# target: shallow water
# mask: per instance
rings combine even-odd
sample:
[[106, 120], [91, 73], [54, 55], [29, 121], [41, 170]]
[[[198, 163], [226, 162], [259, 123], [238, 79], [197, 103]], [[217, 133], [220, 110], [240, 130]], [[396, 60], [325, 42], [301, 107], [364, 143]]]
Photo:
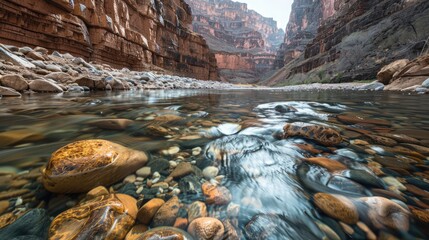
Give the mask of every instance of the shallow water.
[[[369, 227], [368, 231], [381, 238], [392, 235], [398, 238], [426, 238], [428, 222], [419, 218], [413, 209], [422, 210], [425, 214], [429, 201], [428, 157], [429, 137], [429, 95], [413, 95], [385, 92], [318, 91], [308, 92], [285, 92], [278, 90], [160, 90], [158, 91], [46, 95], [41, 94], [26, 96], [21, 99], [7, 98], [0, 99], [0, 177], [11, 175], [16, 179], [44, 166], [55, 150], [73, 141], [97, 138], [109, 140], [133, 148], [151, 153], [153, 162], [159, 159], [176, 161], [178, 155], [159, 154], [172, 146], [179, 146], [182, 152], [191, 153], [194, 147], [204, 148], [201, 154], [185, 154], [185, 160], [193, 163], [202, 170], [209, 165], [217, 166], [224, 177], [220, 184], [228, 188], [232, 195], [232, 202], [228, 207], [237, 206], [241, 209], [237, 215], [230, 216], [226, 206], [215, 207], [208, 204], [209, 215], [231, 222], [238, 236], [244, 239], [319, 239], [324, 237], [335, 238], [325, 227], [337, 232], [339, 238], [359, 238], [372, 236], [360, 224], [350, 223], [351, 231], [335, 217], [315, 205], [313, 198], [317, 192], [341, 195], [353, 202], [359, 212], [359, 221]], [[285, 123], [302, 122], [331, 127], [340, 132], [343, 139], [341, 143], [330, 146], [303, 136], [282, 137]], [[1, 199], [16, 204], [4, 212], [23, 211], [39, 206], [47, 208], [50, 215], [54, 216], [68, 207], [51, 207], [50, 200], [59, 198], [54, 194], [46, 194], [40, 197], [17, 195]], [[393, 193], [380, 195], [395, 201], [406, 213], [379, 214], [371, 215], [380, 205], [372, 209], [366, 198], [381, 194], [373, 190], [381, 188]], [[347, 171], [331, 171], [304, 159], [321, 156], [333, 159], [347, 167]], [[411, 145], [402, 140], [386, 146], [368, 135], [380, 136], [386, 134], [402, 134], [417, 140], [418, 144]], [[111, 118], [129, 119], [134, 122], [119, 130], [112, 130], [96, 121]], [[204, 200], [199, 189], [194, 193], [181, 189], [179, 197], [183, 203], [191, 203], [196, 200]], [[35, 181], [22, 186], [14, 187], [5, 182], [0, 189], [5, 192], [11, 189], [27, 188], [32, 191], [41, 187]], [[373, 122], [351, 123], [340, 119], [338, 115], [353, 116], [367, 120], [384, 120]], [[157, 120], [157, 116], [181, 116], [180, 120], [170, 121]], [[163, 133], [149, 131], [149, 126], [161, 126], [168, 131]], [[377, 224], [379, 217], [396, 223], [392, 225], [385, 223]], [[418, 186], [423, 192], [411, 190], [402, 184]], [[404, 220], [411, 226], [406, 229], [401, 229]], [[201, 174], [195, 174], [198, 182], [202, 182]], [[355, 140], [363, 140], [368, 143], [359, 143]], [[397, 163], [389, 158], [399, 159]], [[393, 184], [388, 177], [394, 177]], [[420, 150], [415, 145], [425, 147]], [[68, 201], [74, 202], [71, 196]]]

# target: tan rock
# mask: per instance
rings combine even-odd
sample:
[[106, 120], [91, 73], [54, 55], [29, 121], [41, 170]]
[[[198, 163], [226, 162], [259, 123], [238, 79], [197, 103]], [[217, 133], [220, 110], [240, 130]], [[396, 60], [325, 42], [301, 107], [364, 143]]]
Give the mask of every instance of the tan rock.
[[123, 194], [112, 194], [108, 195], [104, 195], [85, 202], [58, 215], [52, 222], [49, 231], [49, 239], [92, 239], [97, 238], [109, 240], [123, 239], [134, 224], [137, 211], [136, 200], [130, 196]]
[[21, 94], [15, 90], [11, 88], [7, 87], [0, 86], [0, 95], [4, 97], [21, 97]]
[[140, 238], [148, 229], [148, 227], [146, 225], [140, 224], [136, 224], [138, 225], [134, 225], [128, 233], [125, 238], [125, 240], [137, 240], [142, 238]]
[[109, 193], [109, 191], [103, 186], [99, 186], [91, 190], [87, 193], [87, 199], [91, 199], [101, 196], [110, 194]]
[[164, 200], [157, 198], [153, 198], [141, 207], [138, 212], [137, 217], [138, 221], [146, 225], [148, 225], [151, 221], [154, 216], [159, 209], [165, 202]]
[[42, 140], [45, 137], [40, 132], [32, 131], [32, 129], [19, 129], [17, 130], [5, 131], [1, 133], [0, 134], [0, 147], [2, 147], [14, 145], [22, 143], [30, 142], [34, 142]]
[[309, 158], [303, 159], [306, 161], [323, 167], [327, 169], [332, 172], [333, 171], [337, 171], [349, 169], [345, 165], [339, 162], [328, 158], [320, 157], [315, 157], [313, 158]]
[[11, 88], [17, 91], [20, 91], [27, 90], [29, 86], [28, 83], [21, 75], [14, 74], [12, 75], [6, 75], [0, 78], [0, 83], [2, 86]]
[[85, 192], [98, 186], [107, 186], [121, 180], [125, 177], [146, 164], [148, 159], [147, 155], [143, 152], [134, 150], [106, 140], [93, 139], [91, 140], [84, 140], [71, 143], [61, 148], [53, 153], [46, 168], [43, 172], [43, 184], [46, 189], [53, 192], [67, 193], [80, 192]]
[[310, 124], [305, 123], [301, 122], [290, 123], [286, 124], [283, 128], [284, 134], [284, 138], [296, 136], [299, 136], [313, 140], [322, 144], [326, 146], [334, 146], [340, 143], [342, 140], [340, 133], [333, 129], [325, 126]]
[[37, 79], [30, 82], [29, 87], [32, 90], [38, 92], [63, 92], [63, 89], [57, 84], [51, 82], [44, 79]]
[[27, 53], [26, 56], [34, 60], [43, 60], [41, 61], [45, 60], [45, 59], [42, 54], [36, 51], [31, 51]]
[[359, 215], [357, 210], [353, 203], [348, 199], [346, 197], [337, 195], [333, 195], [326, 193], [318, 193], [313, 196], [315, 205], [320, 209], [327, 215], [333, 218], [341, 221], [348, 224], [353, 224], [357, 223], [359, 219]]
[[225, 229], [224, 228], [223, 224], [218, 219], [214, 218], [206, 217], [201, 217], [203, 218], [198, 218], [194, 220], [190, 223], [188, 228], [188, 232], [197, 239], [206, 240], [212, 239], [215, 240], [221, 240], [223, 237]]
[[207, 212], [207, 208], [205, 204], [205, 203], [198, 201], [194, 201], [188, 208], [188, 221], [191, 222], [195, 219], [198, 218], [202, 217], [206, 217], [208, 216]]
[[10, 205], [9, 200], [2, 200], [4, 201], [0, 201], [0, 215], [1, 215], [8, 209]]
[[182, 162], [178, 164], [174, 170], [170, 173], [169, 177], [175, 178], [179, 178], [187, 175], [193, 173], [193, 169], [192, 164], [191, 164], [188, 162]]
[[377, 74], [377, 80], [385, 85], [390, 83], [394, 74], [399, 71], [409, 63], [409, 60], [407, 59], [402, 59], [395, 61], [383, 67]]
[[181, 229], [186, 230], [188, 226], [188, 222], [189, 223], [187, 218], [178, 217], [175, 222], [173, 226], [173, 227]]
[[229, 203], [232, 199], [232, 196], [230, 192], [226, 187], [220, 186], [216, 186], [208, 182], [206, 182], [202, 184], [202, 191], [206, 198], [206, 203], [208, 204], [221, 205], [225, 205]]
[[153, 219], [153, 225], [154, 227], [163, 226], [173, 226], [177, 217], [178, 212], [180, 208], [180, 204], [179, 200], [177, 196], [173, 196], [173, 197], [161, 206], [156, 213]]
[[94, 120], [89, 122], [88, 124], [102, 129], [111, 130], [124, 130], [129, 126], [134, 123], [134, 121], [127, 119], [100, 119], [98, 120]]
[[388, 229], [397, 230], [405, 232], [409, 231], [409, 218], [410, 212], [398, 204], [388, 199], [381, 197], [365, 197], [358, 200], [365, 203], [368, 208], [367, 215], [373, 226], [378, 229]]
[[85, 86], [91, 89], [99, 90], [103, 90], [106, 89], [106, 82], [101, 79], [99, 79], [92, 77], [88, 76], [84, 76], [75, 80], [75, 84], [76, 83], [80, 86]]
[[149, 230], [145, 232], [136, 239], [140, 240], [194, 240], [194, 238], [188, 233], [178, 228], [165, 226], [161, 226], [163, 227], [156, 227]]

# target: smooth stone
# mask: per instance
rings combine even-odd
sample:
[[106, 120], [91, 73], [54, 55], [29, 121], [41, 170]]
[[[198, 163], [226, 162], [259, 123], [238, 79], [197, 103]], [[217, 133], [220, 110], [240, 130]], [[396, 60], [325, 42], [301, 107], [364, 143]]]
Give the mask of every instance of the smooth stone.
[[171, 114], [165, 114], [167, 115], [156, 116], [153, 121], [156, 122], [161, 122], [165, 123], [179, 121], [183, 120], [183, 118], [179, 116]]
[[383, 189], [379, 189], [373, 188], [372, 190], [371, 188], [372, 193], [376, 196], [384, 197], [386, 198], [393, 199], [397, 199], [403, 202], [407, 202], [407, 199], [402, 196], [399, 194], [392, 191], [387, 190]]
[[68, 73], [58, 72], [53, 72], [44, 76], [45, 79], [50, 79], [54, 80], [59, 83], [69, 83], [73, 81], [72, 75], [71, 77]]
[[370, 134], [368, 135], [367, 135], [374, 143], [386, 146], [392, 147], [397, 145], [398, 144], [397, 141], [394, 140], [386, 137], [380, 136]]
[[284, 133], [283, 138], [293, 137], [296, 136], [303, 137], [308, 139], [313, 140], [325, 146], [333, 146], [337, 145], [342, 142], [342, 138], [339, 132], [331, 128], [324, 126], [299, 122], [290, 123], [286, 124], [283, 128]]
[[27, 53], [26, 56], [27, 57], [33, 59], [33, 60], [37, 60], [44, 61], [45, 59], [41, 53], [35, 51], [31, 51]]
[[3, 192], [0, 192], [0, 200], [6, 200], [12, 198], [21, 196], [30, 192], [30, 190], [25, 188], [21, 189], [16, 189]]
[[63, 89], [57, 84], [51, 82], [44, 79], [38, 79], [31, 81], [29, 84], [29, 88], [34, 91], [37, 92], [63, 92]]
[[81, 86], [87, 87], [92, 90], [102, 90], [106, 89], [106, 82], [101, 79], [97, 79], [89, 76], [83, 76], [74, 80], [74, 82]]
[[386, 188], [386, 186], [383, 181], [374, 174], [374, 173], [364, 170], [350, 169], [352, 170], [346, 170], [341, 173], [341, 175], [346, 177], [358, 183], [368, 186], [382, 188]]
[[385, 126], [389, 126], [391, 125], [389, 121], [378, 119], [369, 119], [358, 116], [352, 115], [337, 115], [337, 119], [342, 122], [353, 124], [371, 124]]
[[177, 217], [180, 208], [180, 204], [179, 199], [177, 196], [173, 196], [173, 197], [161, 206], [156, 213], [153, 219], [152, 225], [155, 227], [164, 226], [173, 226]]
[[395, 188], [399, 190], [404, 191], [406, 190], [406, 187], [400, 182], [395, 178], [393, 177], [383, 177], [382, 179], [386, 184]]
[[395, 202], [385, 198], [381, 197], [364, 197], [359, 199], [359, 201], [365, 204], [367, 208], [367, 217], [372, 225], [377, 229], [386, 229], [398, 230], [406, 233], [409, 229], [409, 218], [410, 212]]
[[366, 233], [366, 239], [371, 240], [376, 240], [377, 238], [377, 237], [374, 233], [366, 224], [362, 222], [358, 222], [356, 225], [364, 232]]
[[136, 182], [136, 175], [132, 174], [124, 178], [123, 182], [126, 183], [132, 183]]
[[173, 146], [165, 150], [162, 150], [162, 154], [167, 156], [176, 154], [180, 152], [180, 148], [177, 146]]
[[103, 186], [99, 186], [89, 191], [86, 196], [88, 198], [86, 199], [91, 199], [102, 196], [110, 194], [109, 193], [109, 191]]
[[217, 127], [217, 130], [224, 135], [232, 135], [240, 131], [241, 129], [241, 125], [233, 123], [224, 123], [226, 124], [222, 124]]
[[425, 181], [415, 178], [409, 177], [408, 177], [407, 176], [406, 181], [409, 183], [414, 185], [427, 191], [429, 191], [429, 183]]
[[320, 157], [316, 157], [312, 158], [306, 158], [303, 160], [311, 163], [314, 164], [321, 166], [325, 168], [329, 171], [333, 172], [334, 171], [346, 170], [347, 168], [348, 167], [339, 162], [328, 158]]
[[185, 230], [187, 229], [189, 223], [187, 218], [179, 217], [177, 217], [175, 222], [173, 226], [174, 227]]
[[208, 215], [207, 208], [205, 204], [205, 203], [198, 201], [194, 201], [188, 208], [188, 222], [192, 222], [195, 219], [202, 217], [207, 217]]
[[327, 215], [331, 217], [341, 221], [348, 224], [353, 224], [357, 223], [359, 219], [359, 215], [357, 210], [352, 201], [345, 197], [340, 195], [333, 195], [325, 193], [318, 193], [313, 196], [314, 204], [320, 209]]
[[381, 156], [377, 156], [373, 159], [377, 162], [381, 164], [386, 167], [399, 168], [401, 168], [407, 170], [411, 170], [412, 168], [412, 166], [408, 163], [404, 161], [399, 158], [395, 157]]
[[44, 139], [44, 137], [42, 133], [36, 131], [35, 132], [33, 128], [29, 129], [22, 129], [7, 131], [0, 133], [0, 147], [2, 147], [14, 145], [22, 143], [34, 142], [39, 141]]
[[59, 66], [52, 64], [47, 64], [46, 66], [46, 70], [53, 72], [62, 72], [61, 66], [60, 68]]
[[39, 237], [42, 239], [47, 239], [47, 234], [50, 222], [49, 217], [44, 209], [37, 208], [29, 211], [17, 219], [12, 223], [0, 229], [0, 233], [1, 239], [12, 239], [17, 238], [21, 236], [34, 236]]
[[16, 74], [11, 74], [13, 75], [6, 75], [1, 77], [0, 79], [0, 83], [2, 86], [11, 88], [17, 91], [22, 91], [27, 90], [29, 86], [27, 81], [20, 75]]
[[163, 227], [159, 227], [153, 228], [145, 232], [137, 238], [134, 240], [193, 240], [194, 238], [188, 233], [178, 228], [165, 226], [161, 226]]
[[194, 170], [192, 164], [188, 162], [182, 162], [178, 164], [174, 170], [170, 173], [169, 177], [174, 178], [179, 178], [185, 176], [194, 172]]
[[136, 240], [140, 238], [147, 230], [148, 232], [148, 227], [145, 225], [141, 224], [137, 224], [136, 226], [135, 224], [127, 234], [125, 238], [125, 240]]
[[217, 167], [211, 166], [207, 166], [209, 167], [204, 168], [202, 172], [203, 176], [206, 180], [209, 180], [215, 178], [218, 174], [219, 173], [219, 169]]
[[133, 197], [122, 194], [112, 194], [108, 195], [105, 195], [92, 199], [62, 213], [53, 220], [49, 230], [49, 239], [119, 239], [123, 239], [134, 224], [137, 213], [137, 202]]
[[86, 192], [98, 186], [108, 186], [116, 182], [121, 180], [146, 164], [148, 159], [147, 155], [143, 152], [131, 149], [106, 140], [94, 139], [90, 140], [84, 140], [71, 143], [61, 148], [53, 153], [48, 163], [47, 167], [43, 171], [43, 184], [46, 189], [52, 192], [65, 193], [69, 193]]
[[223, 239], [224, 232], [225, 230], [223, 225], [222, 222], [215, 218], [207, 217], [201, 217], [203, 218], [198, 218], [194, 220], [189, 224], [188, 228], [188, 232], [197, 239], [206, 240], [219, 240]]
[[382, 91], [384, 89], [385, 85], [383, 83], [376, 81], [373, 82], [368, 84], [366, 84], [357, 88], [359, 90], [363, 90], [378, 91]]
[[411, 149], [416, 151], [424, 155], [429, 155], [429, 148], [427, 147], [422, 146], [414, 144], [413, 144], [404, 143], [400, 145], [404, 145], [406, 147], [411, 148]]
[[0, 86], [0, 96], [7, 97], [21, 97], [21, 94], [12, 88]]
[[1, 215], [6, 212], [7, 209], [9, 208], [10, 204], [9, 200], [2, 200], [4, 201], [0, 201], [0, 215]]
[[18, 56], [10, 52], [4, 45], [0, 44], [0, 59], [11, 62], [15, 65], [21, 66], [27, 68], [32, 69], [36, 68], [36, 66], [30, 62], [25, 59]]
[[149, 224], [156, 213], [159, 209], [165, 202], [163, 199], [155, 198], [153, 198], [141, 207], [138, 212], [137, 216], [137, 220], [142, 223], [146, 225], [150, 225]]
[[201, 188], [203, 193], [206, 198], [206, 202], [207, 204], [220, 205], [227, 205], [232, 200], [232, 196], [230, 192], [226, 187], [222, 186], [216, 186], [208, 182], [206, 182], [202, 184]]
[[425, 198], [429, 198], [429, 192], [419, 188], [411, 184], [404, 184], [404, 187], [405, 185], [407, 191], [417, 196]]
[[136, 171], [136, 175], [140, 177], [146, 178], [150, 176], [151, 174], [151, 167], [144, 167], [142, 168], [141, 168]]
[[45, 48], [38, 46], [33, 49], [33, 50], [40, 53], [44, 55], [47, 55], [48, 54], [48, 50]]
[[429, 88], [429, 78], [425, 80], [421, 85], [422, 87]]
[[420, 141], [418, 139], [408, 136], [404, 134], [399, 134], [383, 133], [379, 133], [379, 135], [385, 137], [390, 138], [398, 142], [403, 143], [420, 144]]
[[127, 119], [102, 119], [98, 120], [95, 120], [88, 122], [89, 125], [97, 127], [101, 129], [110, 130], [124, 130], [132, 124], [134, 123], [134, 121]]

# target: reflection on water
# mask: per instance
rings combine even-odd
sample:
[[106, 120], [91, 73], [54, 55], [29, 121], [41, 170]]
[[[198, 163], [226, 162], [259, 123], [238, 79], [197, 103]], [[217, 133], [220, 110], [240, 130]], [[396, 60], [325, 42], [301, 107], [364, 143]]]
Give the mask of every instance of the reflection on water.
[[[54, 216], [77, 204], [76, 196], [67, 196], [67, 201], [61, 202], [56, 195], [45, 192], [38, 181], [39, 168], [44, 166], [54, 151], [71, 142], [96, 138], [108, 140], [152, 154], [148, 165], [158, 173], [139, 180], [145, 190], [138, 190], [139, 184], [132, 184], [134, 197], [142, 204], [156, 196], [167, 200], [176, 193], [184, 204], [199, 200], [208, 206], [208, 216], [219, 218], [224, 225], [226, 238], [261, 239], [300, 239], [395, 238], [426, 238], [429, 217], [429, 132], [428, 95], [403, 95], [398, 93], [325, 91], [315, 92], [284, 92], [277, 90], [169, 90], [159, 91], [49, 95], [38, 94], [18, 99], [3, 98], [0, 103], [0, 178], [5, 179], [1, 186], [0, 200], [12, 203], [4, 210], [0, 210], [2, 214], [22, 212], [35, 208], [46, 208], [49, 215]], [[233, 196], [220, 204], [216, 203], [222, 196], [212, 201], [200, 186], [205, 182], [214, 189], [223, 185]], [[194, 165], [192, 172], [175, 178], [172, 185], [168, 180], [176, 166], [184, 162]], [[150, 186], [158, 181], [170, 187], [151, 190]], [[285, 124], [303, 122], [299, 127], [285, 129]], [[214, 166], [220, 170], [209, 177], [208, 166]], [[341, 139], [338, 143], [333, 141], [336, 132]], [[123, 184], [116, 184], [113, 189], [124, 189]], [[21, 193], [11, 194], [18, 189], [26, 189]]]

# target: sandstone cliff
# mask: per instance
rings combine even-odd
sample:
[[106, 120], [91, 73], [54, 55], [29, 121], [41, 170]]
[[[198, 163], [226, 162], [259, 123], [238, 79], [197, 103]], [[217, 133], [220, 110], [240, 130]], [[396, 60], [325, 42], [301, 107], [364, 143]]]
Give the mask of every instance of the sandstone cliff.
[[182, 0], [86, 0], [2, 0], [0, 4], [0, 43], [22, 46], [40, 46], [48, 49], [71, 53], [77, 56], [81, 56], [88, 60], [100, 63], [106, 63], [118, 68], [127, 67], [134, 70], [144, 70], [157, 66], [173, 72], [178, 75], [183, 75], [203, 79], [217, 79], [217, 72], [215, 58], [210, 52], [204, 39], [190, 30], [192, 19], [190, 7]]
[[264, 73], [271, 69], [275, 60], [275, 55], [278, 47], [282, 41], [284, 33], [283, 30], [277, 28], [277, 24], [272, 18], [266, 18], [254, 11], [247, 8], [247, 4], [236, 2], [229, 0], [186, 0], [192, 8], [193, 18], [193, 30], [204, 36], [210, 48], [215, 54], [221, 77], [229, 81], [251, 83], [258, 81]]
[[380, 1], [356, 0], [295, 0], [286, 32], [285, 40], [277, 56], [276, 66], [281, 68], [279, 72], [269, 79], [266, 83], [279, 85], [316, 82], [343, 82], [357, 80], [375, 79], [378, 71], [382, 66], [397, 59], [405, 58], [412, 59], [420, 54], [428, 36], [429, 28], [429, 1], [423, 0], [384, 0]]

